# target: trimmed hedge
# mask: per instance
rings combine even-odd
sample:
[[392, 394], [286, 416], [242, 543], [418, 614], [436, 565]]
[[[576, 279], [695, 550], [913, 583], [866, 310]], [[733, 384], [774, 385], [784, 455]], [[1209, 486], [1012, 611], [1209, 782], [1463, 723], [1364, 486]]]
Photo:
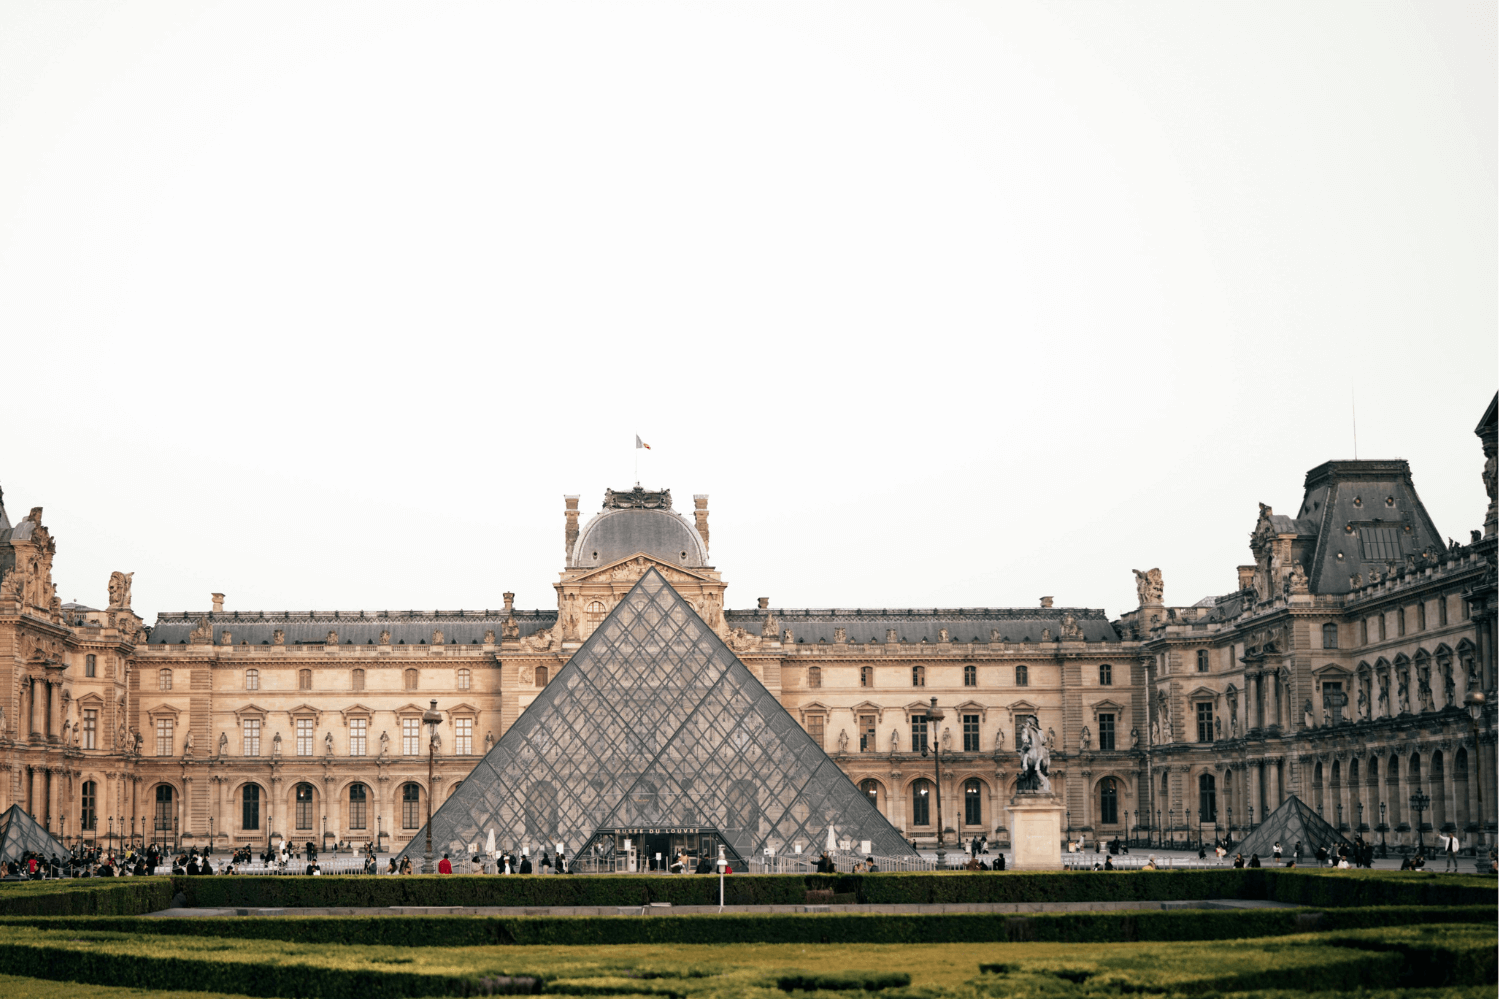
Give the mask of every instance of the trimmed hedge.
[[169, 877], [145, 877], [58, 880], [6, 883], [0, 889], [0, 916], [133, 916], [170, 908], [175, 889]]
[[237, 939], [405, 947], [458, 947], [500, 945], [588, 946], [642, 944], [809, 943], [1102, 942], [1227, 940], [1325, 931], [1440, 924], [1496, 924], [1496, 912], [1491, 906], [1350, 908], [1323, 912], [1281, 909], [1078, 912], [1018, 916], [1004, 913], [768, 915], [608, 917], [359, 916], [138, 918], [6, 918], [0, 925], [50, 930], [103, 931], [152, 936], [217, 937]]
[[[1384, 905], [1453, 905], [1496, 904], [1495, 882], [1470, 876], [1447, 877], [1425, 872], [1359, 872], [1272, 868], [1249, 869], [1221, 868], [1147, 872], [927, 872], [862, 875], [735, 875], [725, 880], [725, 903], [736, 905], [805, 904], [808, 890], [831, 891], [867, 904], [1161, 901], [1220, 898], [1265, 899], [1325, 907]], [[718, 878], [709, 876], [578, 875], [572, 876], [353, 875], [333, 877], [174, 877], [173, 882], [191, 907], [345, 907], [446, 906], [546, 907], [557, 906], [636, 906], [652, 902], [692, 905], [718, 905]]]
[[[580, 995], [647, 993], [679, 999], [732, 992], [748, 996], [793, 976], [864, 977], [872, 954], [862, 945], [826, 948], [628, 948], [561, 954], [549, 947], [532, 950], [405, 948], [273, 942], [142, 939], [120, 934], [16, 928], [0, 938], [0, 972], [146, 989], [236, 990], [253, 995], [377, 999], [389, 996], [472, 995], [501, 986], [539, 988], [548, 993]], [[1142, 992], [1207, 994], [1274, 988], [1332, 991], [1394, 985], [1473, 985], [1495, 981], [1494, 933], [1487, 927], [1421, 926], [1220, 942], [1100, 944], [1086, 949], [1070, 945], [1015, 943], [1004, 948], [1004, 965], [989, 964], [982, 994], [1024, 997]], [[971, 980], [979, 958], [968, 943], [881, 949], [880, 972], [918, 972], [923, 995], [929, 983]]]

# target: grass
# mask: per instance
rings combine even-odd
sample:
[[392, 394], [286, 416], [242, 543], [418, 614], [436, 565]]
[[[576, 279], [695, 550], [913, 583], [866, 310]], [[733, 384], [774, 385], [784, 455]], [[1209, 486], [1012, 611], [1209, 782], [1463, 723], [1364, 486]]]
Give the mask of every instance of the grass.
[[[1481, 986], [1493, 996], [1495, 933], [1489, 926], [1446, 925], [1351, 931], [1205, 943], [1052, 944], [646, 945], [611, 947], [479, 947], [407, 948], [183, 937], [151, 938], [97, 931], [9, 929], [0, 943], [0, 971], [151, 988], [166, 996], [187, 985], [254, 996], [380, 997], [472, 994], [486, 976], [536, 976], [554, 994], [786, 999], [776, 982], [797, 977], [852, 978], [908, 973], [912, 985], [882, 990], [879, 996], [981, 997], [1080, 997], [1128, 992], [1197, 995], [1277, 989], [1335, 992], [1405, 985]], [[832, 997], [853, 992], [796, 992], [798, 996]], [[85, 996], [71, 983], [67, 995]]]

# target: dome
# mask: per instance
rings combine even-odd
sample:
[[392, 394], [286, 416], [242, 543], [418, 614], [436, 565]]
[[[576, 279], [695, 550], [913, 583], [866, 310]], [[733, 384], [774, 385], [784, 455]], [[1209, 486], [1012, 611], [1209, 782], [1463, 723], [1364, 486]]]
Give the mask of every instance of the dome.
[[[670, 508], [669, 492], [662, 494], [649, 494], [654, 502], [649, 506], [631, 504], [631, 495], [611, 492], [606, 497], [606, 507], [583, 528], [573, 549], [571, 565], [582, 568], [605, 565], [638, 553], [643, 553], [668, 564], [690, 567], [707, 567], [707, 550], [699, 534], [689, 521]], [[664, 495], [665, 503], [656, 499]]]

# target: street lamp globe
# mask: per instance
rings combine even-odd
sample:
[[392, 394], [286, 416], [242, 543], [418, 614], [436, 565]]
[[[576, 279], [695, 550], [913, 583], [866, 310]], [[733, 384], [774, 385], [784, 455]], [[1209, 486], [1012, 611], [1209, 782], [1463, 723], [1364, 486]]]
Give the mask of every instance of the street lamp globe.
[[1483, 693], [1475, 690], [1467, 693], [1464, 699], [1464, 705], [1475, 724], [1480, 723], [1486, 700]]

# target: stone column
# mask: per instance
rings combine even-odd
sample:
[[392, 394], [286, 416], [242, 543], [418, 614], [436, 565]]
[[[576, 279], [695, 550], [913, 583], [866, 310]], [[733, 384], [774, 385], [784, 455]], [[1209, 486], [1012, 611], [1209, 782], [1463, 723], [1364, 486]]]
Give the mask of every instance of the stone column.
[[1443, 817], [1445, 822], [1450, 823], [1460, 831], [1458, 824], [1457, 789], [1455, 781], [1454, 769], [1455, 755], [1450, 747], [1443, 750], [1443, 778], [1440, 792], [1443, 797], [1444, 810]]
[[30, 681], [29, 716], [29, 736], [34, 742], [42, 739], [41, 722], [42, 711], [41, 704], [41, 694], [40, 685], [42, 681], [33, 677]]
[[1255, 674], [1253, 678], [1254, 688], [1254, 727], [1260, 729], [1265, 728], [1264, 711], [1264, 687], [1262, 674]]
[[61, 681], [47, 683], [47, 692], [49, 704], [47, 741], [55, 743], [60, 740], [62, 731], [62, 686]]

